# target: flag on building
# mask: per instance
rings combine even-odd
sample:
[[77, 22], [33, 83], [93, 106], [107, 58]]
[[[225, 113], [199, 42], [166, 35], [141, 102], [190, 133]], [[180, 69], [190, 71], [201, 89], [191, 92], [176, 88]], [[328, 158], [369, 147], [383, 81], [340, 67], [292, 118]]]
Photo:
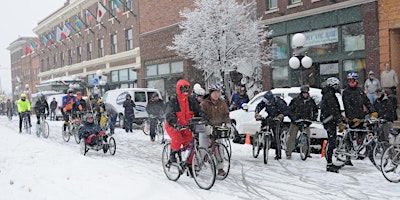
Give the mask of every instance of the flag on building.
[[91, 20], [92, 22], [93, 16], [89, 10], [86, 10], [86, 25], [88, 25], [89, 27]]
[[34, 51], [36, 47], [35, 42], [33, 41], [30, 42], [30, 47], [31, 51]]
[[39, 38], [36, 38], [35, 43], [37, 52], [38, 51], [39, 51], [41, 46], [41, 42], [40, 42]]
[[75, 32], [78, 33], [81, 31], [82, 23], [82, 22], [78, 16], [75, 16]]
[[98, 2], [97, 17], [97, 21], [99, 24], [107, 11], [105, 7], [99, 2]]
[[56, 38], [53, 32], [51, 30], [49, 33], [49, 42], [51, 46], [54, 42]]
[[115, 4], [115, 9], [116, 9], [118, 14], [121, 15], [123, 14], [122, 4], [121, 3], [119, 0], [113, 0], [114, 6]]
[[68, 38], [71, 32], [71, 26], [67, 23], [69, 22], [65, 22], [64, 25], [63, 31], [62, 31], [61, 35], [64, 40], [65, 38], [66, 40], [67, 36]]
[[49, 45], [49, 41], [45, 35], [42, 35], [42, 42], [44, 43], [44, 47], [47, 48]]
[[27, 55], [31, 53], [30, 45], [28, 44], [26, 44], [25, 49], [25, 55]]
[[57, 25], [56, 32], [56, 41], [59, 42], [61, 41], [61, 36], [62, 38], [61, 34], [62, 36], [62, 31], [60, 27], [58, 26]]

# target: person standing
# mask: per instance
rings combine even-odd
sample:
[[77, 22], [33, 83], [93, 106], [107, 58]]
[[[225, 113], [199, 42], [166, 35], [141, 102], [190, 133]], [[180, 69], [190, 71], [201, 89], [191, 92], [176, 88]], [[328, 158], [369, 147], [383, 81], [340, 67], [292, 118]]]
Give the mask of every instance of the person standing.
[[7, 111], [7, 116], [10, 118], [8, 119], [12, 119], [13, 111], [13, 105], [10, 99], [7, 99], [6, 105]]
[[55, 98], [53, 98], [51, 103], [50, 104], [50, 120], [53, 120], [54, 122], [56, 114], [55, 111], [57, 109], [58, 103]]
[[367, 96], [371, 103], [372, 105], [376, 99], [376, 90], [381, 88], [380, 81], [376, 78], [375, 77], [375, 73], [371, 70], [368, 74], [369, 78], [365, 81], [364, 86], [364, 88], [366, 92]]
[[146, 110], [149, 116], [150, 124], [150, 139], [151, 141], [155, 141], [155, 131], [157, 124], [158, 120], [162, 118], [164, 114], [165, 110], [165, 105], [163, 101], [159, 96], [157, 92], [154, 92], [151, 99], [148, 103]]
[[383, 124], [382, 125], [382, 130], [383, 134], [379, 136], [380, 141], [388, 141], [388, 139], [389, 133], [393, 126], [393, 122], [395, 119], [395, 109], [393, 109], [393, 104], [389, 98], [385, 95], [384, 90], [380, 89], [377, 89], [376, 92], [377, 98], [373, 105], [377, 112], [380, 119], [381, 118], [387, 120], [387, 122]]
[[336, 130], [337, 125], [339, 128], [339, 132], [344, 132], [344, 125], [341, 123], [343, 118], [341, 114], [339, 102], [335, 94], [340, 92], [340, 81], [335, 77], [329, 77], [326, 82], [326, 86], [322, 90], [322, 98], [320, 106], [321, 106], [321, 114], [320, 119], [323, 124], [324, 128], [327, 132], [328, 136], [328, 146], [326, 158], [327, 162], [326, 170], [329, 172], [335, 172], [337, 173], [341, 166], [337, 166], [332, 163], [333, 150], [336, 148], [337, 128]]
[[109, 103], [105, 103], [105, 108], [107, 112], [108, 116], [108, 120], [107, 118], [110, 128], [110, 134], [114, 134], [115, 132], [115, 126], [118, 114], [118, 112], [116, 108], [111, 104]]
[[397, 73], [393, 70], [388, 62], [385, 62], [384, 67], [385, 65], [385, 69], [381, 74], [381, 86], [385, 89], [391, 89], [395, 95], [397, 94], [396, 91], [398, 83], [398, 78]]
[[131, 132], [133, 132], [132, 128], [132, 124], [135, 117], [134, 110], [134, 109], [136, 106], [136, 105], [132, 99], [131, 100], [131, 96], [129, 93], [126, 95], [126, 99], [123, 104], [124, 110], [125, 121], [124, 126], [125, 124], [125, 129], [126, 133]]
[[[299, 119], [305, 119], [313, 121], [316, 121], [318, 114], [318, 107], [315, 102], [313, 98], [310, 97], [309, 92], [309, 87], [304, 85], [300, 89], [300, 93], [296, 98], [292, 99], [289, 105], [292, 115], [292, 122], [289, 129], [289, 136], [287, 144], [286, 153], [286, 159], [290, 159], [292, 153], [295, 148], [297, 134], [299, 130], [299, 126], [294, 122]], [[308, 143], [310, 144], [310, 131], [310, 127], [306, 127], [305, 131], [308, 136]], [[311, 157], [310, 154], [310, 146], [309, 144], [309, 148], [307, 157]]]

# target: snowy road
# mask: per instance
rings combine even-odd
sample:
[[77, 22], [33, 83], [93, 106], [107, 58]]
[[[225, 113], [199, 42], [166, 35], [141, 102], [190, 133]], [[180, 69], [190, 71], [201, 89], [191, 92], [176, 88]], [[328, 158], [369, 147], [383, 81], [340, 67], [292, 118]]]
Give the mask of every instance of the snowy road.
[[[150, 142], [148, 137], [140, 131], [127, 134], [121, 129], [117, 129], [114, 136], [117, 144], [117, 150], [115, 156], [92, 151], [86, 156], [80, 155], [79, 146], [72, 138], [68, 144], [63, 141], [60, 133], [62, 122], [50, 122], [50, 135], [49, 139], [38, 138], [34, 135], [18, 134], [17, 130], [18, 120], [8, 121], [4, 116], [0, 116], [1, 139], [0, 144], [0, 199], [127, 199], [169, 199], [173, 198], [208, 199], [273, 199], [400, 199], [399, 184], [389, 183], [368, 159], [353, 161], [354, 167], [343, 167], [339, 174], [325, 172], [326, 159], [313, 154], [313, 158], [302, 161], [297, 153], [293, 153], [292, 160], [283, 159], [279, 161], [271, 160], [268, 165], [264, 165], [261, 158], [256, 159], [252, 158], [251, 146], [245, 145], [233, 144], [233, 152], [231, 169], [228, 178], [223, 181], [217, 180], [213, 188], [207, 191], [198, 188], [194, 180], [184, 175], [176, 182], [169, 181], [164, 175], [161, 165], [161, 157], [162, 145]], [[274, 156], [274, 152], [270, 151], [270, 156]], [[36, 118], [32, 118], [32, 122], [36, 122]]]

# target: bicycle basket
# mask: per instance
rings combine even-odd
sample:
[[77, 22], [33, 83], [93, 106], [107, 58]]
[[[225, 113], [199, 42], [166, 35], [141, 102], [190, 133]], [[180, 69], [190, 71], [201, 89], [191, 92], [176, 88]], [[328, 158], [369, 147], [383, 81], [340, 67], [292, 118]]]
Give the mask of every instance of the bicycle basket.
[[394, 128], [396, 129], [392, 129], [390, 132], [389, 137], [388, 135], [389, 142], [390, 144], [395, 145], [400, 145], [400, 137], [399, 133], [400, 129]]
[[215, 137], [217, 139], [224, 138], [228, 138], [230, 133], [230, 129], [227, 127], [225, 127], [217, 126], [213, 128], [213, 137]]

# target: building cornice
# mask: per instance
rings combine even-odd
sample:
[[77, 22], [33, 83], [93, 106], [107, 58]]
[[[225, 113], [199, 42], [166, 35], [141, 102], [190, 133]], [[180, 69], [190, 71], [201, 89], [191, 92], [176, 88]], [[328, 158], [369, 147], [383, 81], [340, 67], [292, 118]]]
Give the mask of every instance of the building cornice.
[[369, 3], [379, 1], [377, 0], [350, 0], [345, 2], [337, 3], [333, 4], [304, 11], [286, 15], [280, 17], [276, 17], [269, 19], [263, 20], [264, 24], [267, 25], [283, 22], [291, 20], [310, 16], [314, 15], [328, 12], [332, 11], [351, 7]]
[[98, 0], [78, 0], [72, 2], [68, 5], [58, 10], [47, 18], [39, 22], [37, 26], [33, 29], [33, 32], [38, 35], [41, 35], [56, 26], [62, 23], [66, 20], [88, 8], [92, 5], [98, 2]]
[[177, 23], [167, 26], [157, 29], [144, 33], [140, 34], [139, 37], [143, 37], [157, 33], [167, 30], [171, 29], [172, 28], [179, 27], [179, 24], [181, 23]]

